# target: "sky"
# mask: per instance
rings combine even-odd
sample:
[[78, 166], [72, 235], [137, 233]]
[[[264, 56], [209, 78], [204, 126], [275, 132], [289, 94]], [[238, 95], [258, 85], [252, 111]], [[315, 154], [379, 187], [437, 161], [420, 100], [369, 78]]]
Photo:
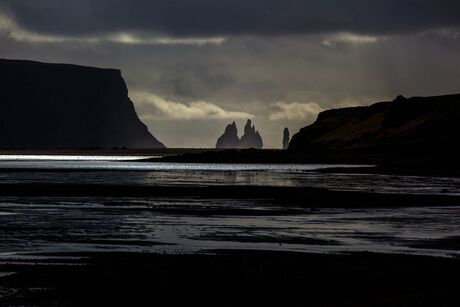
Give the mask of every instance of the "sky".
[[236, 121], [241, 135], [246, 120], [250, 117], [263, 137], [265, 148], [281, 148], [284, 127], [288, 127], [292, 134], [315, 120], [318, 113], [325, 109], [362, 105], [392, 99], [401, 93], [404, 97], [460, 93], [460, 1], [456, 0], [288, 0], [0, 0], [0, 58], [21, 59], [66, 63], [121, 69], [137, 112], [150, 131], [168, 147], [213, 147], [229, 122]]

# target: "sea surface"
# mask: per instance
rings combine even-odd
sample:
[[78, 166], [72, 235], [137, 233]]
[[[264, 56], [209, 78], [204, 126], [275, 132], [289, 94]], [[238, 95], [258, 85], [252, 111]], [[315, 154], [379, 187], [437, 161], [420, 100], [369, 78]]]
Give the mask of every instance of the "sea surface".
[[[436, 205], [406, 208], [314, 209], [291, 206], [287, 208], [270, 200], [131, 197], [19, 197], [0, 197], [0, 261], [32, 257], [38, 262], [41, 255], [52, 253], [111, 252], [115, 251], [181, 253], [210, 252], [221, 249], [259, 249], [325, 253], [337, 253], [357, 251], [414, 254], [453, 257], [460, 257], [460, 206], [441, 207]], [[144, 186], [167, 185], [175, 186], [232, 185], [293, 186], [321, 187], [331, 190], [348, 190], [381, 193], [442, 194], [460, 195], [460, 180], [456, 178], [334, 173], [323, 173], [318, 170], [331, 167], [355, 167], [359, 165], [335, 165], [313, 164], [308, 165], [240, 164], [149, 163], [117, 158], [87, 157], [74, 159], [41, 158], [33, 160], [29, 157], [14, 159], [4, 158], [0, 163], [0, 183], [74, 183], [140, 185]]]

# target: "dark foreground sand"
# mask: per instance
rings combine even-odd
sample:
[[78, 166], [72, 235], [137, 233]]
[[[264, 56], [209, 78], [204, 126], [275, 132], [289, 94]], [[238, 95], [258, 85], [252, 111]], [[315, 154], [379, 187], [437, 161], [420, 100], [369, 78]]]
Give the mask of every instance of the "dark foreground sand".
[[142, 186], [95, 184], [26, 183], [10, 184], [0, 184], [0, 196], [27, 197], [44, 197], [49, 196], [58, 197], [103, 197], [107, 196], [116, 197], [166, 197], [208, 199], [249, 199], [270, 200], [277, 203], [281, 203], [288, 207], [292, 205], [314, 208], [324, 208], [393, 207], [418, 206], [458, 206], [460, 202], [460, 196], [445, 194], [432, 195], [420, 194], [387, 194], [370, 192], [350, 191], [331, 191], [326, 189], [305, 187], [261, 186], [229, 185], [201, 186]]
[[312, 254], [260, 251], [221, 251], [214, 255], [173, 255], [114, 253], [73, 255], [88, 257], [78, 260], [73, 264], [50, 265], [25, 263], [0, 265], [0, 272], [16, 272], [15, 274], [0, 278], [0, 301], [2, 305], [39, 305], [43, 306], [60, 305], [103, 305], [118, 304], [137, 306], [142, 302], [146, 305], [170, 305], [178, 302], [211, 303], [216, 306], [230, 303], [269, 302], [288, 305], [329, 306], [458, 306], [460, 283], [460, 260], [430, 257], [358, 253], [346, 255]]

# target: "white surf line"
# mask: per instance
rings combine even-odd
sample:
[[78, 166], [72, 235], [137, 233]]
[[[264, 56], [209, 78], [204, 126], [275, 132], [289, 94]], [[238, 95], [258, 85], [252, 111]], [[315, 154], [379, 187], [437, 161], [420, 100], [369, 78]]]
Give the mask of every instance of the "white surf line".
[[0, 161], [132, 161], [146, 159], [151, 158], [155, 158], [158, 156], [126, 156], [104, 155], [93, 156], [91, 155], [0, 155]]

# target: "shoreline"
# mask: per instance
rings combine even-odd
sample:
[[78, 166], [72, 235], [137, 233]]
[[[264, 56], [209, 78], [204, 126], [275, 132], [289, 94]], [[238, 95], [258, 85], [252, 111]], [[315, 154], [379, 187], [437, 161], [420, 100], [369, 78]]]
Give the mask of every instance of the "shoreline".
[[[105, 252], [84, 252], [39, 254], [46, 260], [23, 259], [15, 262], [14, 257], [4, 257], [0, 263], [0, 305], [16, 306], [29, 305], [39, 306], [62, 305], [135, 305], [147, 302], [153, 303], [160, 300], [168, 302], [180, 301], [217, 304], [228, 302], [239, 304], [253, 300], [259, 303], [281, 300], [285, 303], [301, 301], [316, 306], [367, 306], [371, 305], [394, 306], [416, 305], [421, 306], [456, 306], [458, 302], [457, 290], [460, 286], [460, 258], [362, 252], [351, 252], [339, 254], [264, 250], [207, 250], [194, 254], [169, 253], [135, 252], [115, 252], [108, 246]], [[310, 213], [322, 208], [388, 208], [454, 206], [460, 206], [460, 195], [449, 195], [449, 191], [438, 191], [439, 194], [396, 194], [371, 192], [330, 190], [319, 188], [286, 186], [230, 185], [132, 185], [113, 184], [44, 183], [0, 183], [0, 196], [25, 199], [39, 197], [61, 198], [83, 197], [133, 199], [230, 200], [251, 200], [262, 201], [269, 206], [275, 205], [280, 208], [255, 213], [270, 216], [296, 214], [296, 210], [307, 208]], [[170, 214], [174, 217], [188, 214], [211, 219], [223, 214], [234, 218], [249, 216], [250, 212], [241, 208], [218, 210], [192, 210], [182, 207], [161, 207], [147, 209], [154, 214]], [[399, 169], [396, 164], [390, 167], [382, 164], [373, 168], [330, 168], [314, 172], [406, 172], [407, 168]], [[418, 247], [459, 249], [459, 238], [454, 236], [439, 239], [416, 242]], [[304, 244], [328, 244], [314, 238], [297, 242]], [[271, 240], [273, 238], [260, 236], [254, 239], [246, 239], [248, 243]], [[272, 243], [295, 242], [276, 237]], [[0, 169], [4, 173], [30, 170]], [[50, 173], [70, 170], [35, 170]], [[81, 211], [84, 218], [89, 218], [86, 209]], [[211, 239], [219, 238], [219, 233], [210, 235]], [[158, 159], [164, 162], [173, 157]]]
[[[144, 149], [91, 149], [0, 149], [0, 155], [22, 155], [26, 157], [36, 155], [58, 155], [66, 156], [70, 155], [81, 156], [126, 156], [127, 160], [117, 160], [117, 162], [172, 163], [251, 164], [332, 164], [373, 165], [373, 168], [364, 167], [351, 169], [332, 167], [321, 172], [335, 172], [339, 171], [343, 173], [355, 174], [361, 171], [370, 174], [377, 174], [444, 177], [460, 177], [460, 162], [454, 153], [441, 154], [437, 152], [430, 151], [422, 153], [388, 151], [390, 152], [340, 151], [297, 151], [274, 149], [228, 149], [194, 148]], [[9, 169], [1, 169], [0, 172], [9, 172]], [[128, 157], [139, 157], [135, 161]]]

